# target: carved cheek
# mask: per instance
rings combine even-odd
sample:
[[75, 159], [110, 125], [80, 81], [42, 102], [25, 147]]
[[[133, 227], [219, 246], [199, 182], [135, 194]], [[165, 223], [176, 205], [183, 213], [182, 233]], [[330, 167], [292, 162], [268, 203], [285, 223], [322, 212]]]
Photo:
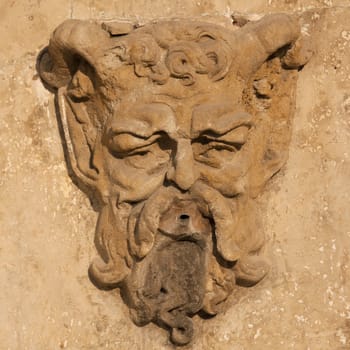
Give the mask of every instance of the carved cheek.
[[232, 197], [245, 192], [246, 188], [246, 176], [248, 168], [248, 162], [241, 157], [237, 157], [230, 162], [228, 162], [221, 167], [215, 168], [200, 164], [200, 168], [201, 180], [217, 190], [222, 194], [227, 197]]

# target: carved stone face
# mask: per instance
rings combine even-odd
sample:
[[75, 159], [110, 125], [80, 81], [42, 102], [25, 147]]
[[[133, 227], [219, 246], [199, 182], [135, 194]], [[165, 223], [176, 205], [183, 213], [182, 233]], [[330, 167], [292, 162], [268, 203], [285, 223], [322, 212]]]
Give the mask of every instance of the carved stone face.
[[297, 67], [296, 58], [299, 48], [289, 49], [299, 36], [298, 26], [289, 16], [275, 15], [234, 31], [209, 24], [187, 21], [160, 22], [136, 29], [118, 23], [104, 31], [98, 25], [77, 21], [67, 21], [55, 31], [48, 50], [40, 59], [40, 74], [45, 82], [56, 88], [69, 163], [74, 178], [95, 204], [99, 212], [96, 234], [96, 246], [100, 257], [92, 262], [89, 272], [91, 279], [100, 287], [120, 287], [124, 299], [130, 308], [132, 319], [139, 325], [155, 322], [170, 329], [172, 342], [181, 345], [188, 343], [193, 335], [192, 316], [201, 310], [210, 315], [215, 315], [236, 284], [251, 286], [263, 278], [269, 268], [260, 254], [265, 238], [255, 224], [254, 200], [266, 182], [282, 165], [286, 157], [295, 78], [295, 71], [283, 67]]
[[[129, 230], [129, 246], [133, 254], [142, 259], [134, 264], [133, 271], [126, 281], [124, 292], [133, 310], [133, 317], [136, 323], [143, 324], [154, 320], [162, 322], [172, 329], [172, 339], [177, 343], [187, 343], [192, 337], [192, 326], [189, 317], [203, 308], [214, 315], [216, 304], [224, 299], [235, 284], [233, 273], [221, 267], [212, 256], [214, 227], [218, 227], [215, 239], [220, 242], [219, 253], [230, 262], [238, 258], [238, 247], [222, 247], [230, 244], [228, 239], [238, 218], [236, 198], [244, 196], [244, 178], [249, 168], [249, 132], [253, 124], [251, 116], [225, 96], [226, 87], [222, 86], [212, 92], [202, 91], [192, 91], [180, 99], [169, 94], [143, 94], [132, 104], [133, 92], [123, 98], [114, 115], [107, 123], [103, 138], [103, 158], [115, 192], [119, 194], [119, 202], [132, 202], [134, 207], [128, 220]], [[214, 288], [211, 274], [226, 278], [225, 285]], [[220, 289], [220, 296], [213, 289]], [[220, 207], [220, 213], [215, 213]]]
[[241, 180], [247, 172], [249, 165], [248, 149], [241, 149], [247, 142], [253, 119], [242, 107], [235, 105], [225, 93], [226, 87], [224, 86], [212, 92], [201, 92], [180, 99], [169, 94], [145, 95], [139, 97], [136, 102], [132, 102], [133, 94], [122, 99], [114, 115], [107, 122], [103, 137], [105, 166], [109, 177], [119, 195], [119, 201], [135, 202], [147, 198], [164, 183], [168, 186], [173, 186], [183, 191], [188, 191], [195, 182], [202, 181], [229, 197], [235, 196], [243, 191]]

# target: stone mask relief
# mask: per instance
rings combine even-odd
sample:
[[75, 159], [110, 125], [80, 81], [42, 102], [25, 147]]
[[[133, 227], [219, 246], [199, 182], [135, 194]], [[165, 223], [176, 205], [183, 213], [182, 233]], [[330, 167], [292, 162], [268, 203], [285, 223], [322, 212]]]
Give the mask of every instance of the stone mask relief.
[[306, 63], [307, 58], [297, 18], [282, 14], [276, 14], [233, 28], [198, 21], [184, 20], [159, 21], [141, 26], [118, 22], [103, 23], [69, 20], [60, 25], [53, 33], [48, 48], [39, 56], [38, 67], [43, 83], [56, 94], [64, 147], [71, 177], [88, 196], [99, 214], [95, 240], [98, 256], [91, 264], [89, 271], [90, 278], [98, 287], [107, 289], [120, 288], [122, 297], [128, 306], [132, 320], [139, 326], [152, 322], [169, 329], [172, 342], [179, 345], [187, 344], [193, 337], [192, 316], [198, 313], [213, 316], [223, 308], [224, 302], [236, 286], [253, 286], [266, 275], [269, 267], [262, 254], [264, 238], [255, 213], [255, 200], [268, 180], [283, 166], [287, 156], [294, 105], [295, 85], [299, 68]]

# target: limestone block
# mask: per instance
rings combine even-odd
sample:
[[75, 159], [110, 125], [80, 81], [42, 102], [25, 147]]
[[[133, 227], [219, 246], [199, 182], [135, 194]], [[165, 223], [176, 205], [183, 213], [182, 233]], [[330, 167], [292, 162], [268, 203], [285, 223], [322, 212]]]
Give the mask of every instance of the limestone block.
[[[92, 210], [90, 201], [71, 179], [63, 151], [57, 109], [52, 94], [43, 87], [36, 69], [38, 53], [48, 44], [50, 33], [66, 19], [90, 19], [108, 23], [115, 19], [144, 24], [154, 19], [175, 17], [200, 18], [215, 25], [232, 28], [232, 13], [242, 27], [268, 14], [281, 12], [301, 15], [301, 32], [305, 38], [311, 38], [313, 56], [299, 72], [295, 88], [295, 110], [291, 119], [290, 143], [281, 168], [254, 197], [259, 233], [265, 237], [262, 253], [269, 258], [270, 271], [255, 287], [236, 286], [225, 300], [223, 309], [214, 317], [205, 320], [196, 314], [192, 319], [195, 325], [193, 341], [183, 349], [347, 349], [350, 344], [350, 299], [349, 270], [350, 224], [349, 214], [350, 172], [349, 160], [350, 64], [350, 11], [347, 1], [258, 1], [244, 2], [224, 1], [172, 2], [156, 0], [157, 5], [142, 1], [93, 1], [55, 2], [51, 1], [20, 1], [1, 5], [1, 85], [0, 105], [1, 111], [0, 246], [2, 287], [0, 295], [0, 345], [1, 349], [137, 349], [175, 349], [164, 330], [151, 323], [139, 328], [130, 320], [128, 307], [122, 300], [119, 289], [103, 290], [96, 288], [88, 276], [89, 265], [97, 253], [94, 242], [95, 228], [98, 213]], [[271, 81], [265, 78], [263, 68], [251, 91], [266, 99], [271, 92]], [[165, 230], [173, 225], [172, 216], [164, 214], [162, 222]], [[125, 34], [131, 27], [125, 26], [120, 29], [110, 27], [116, 35]], [[290, 100], [293, 95], [281, 90], [281, 99]], [[184, 244], [179, 251], [185, 255], [192, 246]], [[160, 253], [157, 261], [161, 264], [164, 258]], [[195, 207], [190, 214], [197, 215]], [[176, 210], [183, 209], [180, 202]]]

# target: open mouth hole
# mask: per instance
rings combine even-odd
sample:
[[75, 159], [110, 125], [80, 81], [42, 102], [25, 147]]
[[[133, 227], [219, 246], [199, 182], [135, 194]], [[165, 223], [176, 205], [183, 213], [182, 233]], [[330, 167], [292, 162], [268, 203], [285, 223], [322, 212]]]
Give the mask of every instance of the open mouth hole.
[[179, 220], [182, 221], [188, 221], [190, 217], [188, 214], [182, 214], [179, 216]]

